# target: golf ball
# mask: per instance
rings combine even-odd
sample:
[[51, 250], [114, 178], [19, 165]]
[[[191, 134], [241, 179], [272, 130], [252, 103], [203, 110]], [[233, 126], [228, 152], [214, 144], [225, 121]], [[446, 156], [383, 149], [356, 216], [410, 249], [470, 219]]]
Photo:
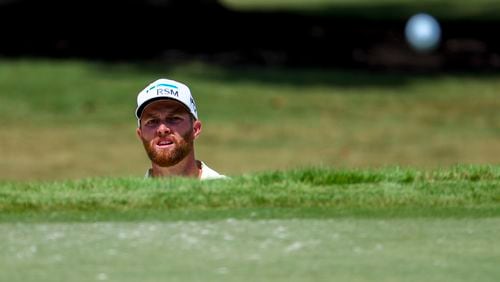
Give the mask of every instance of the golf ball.
[[405, 29], [405, 33], [406, 39], [409, 44], [415, 51], [420, 52], [429, 52], [437, 48], [439, 44], [441, 37], [441, 29], [439, 24], [437, 20], [432, 16], [428, 14], [424, 13], [420, 13], [414, 15], [410, 17], [406, 24]]

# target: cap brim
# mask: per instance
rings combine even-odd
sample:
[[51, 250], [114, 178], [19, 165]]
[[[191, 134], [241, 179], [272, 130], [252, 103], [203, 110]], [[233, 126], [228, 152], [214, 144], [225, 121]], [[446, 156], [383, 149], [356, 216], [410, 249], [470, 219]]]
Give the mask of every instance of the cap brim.
[[156, 101], [161, 100], [171, 100], [176, 101], [183, 106], [190, 115], [192, 115], [191, 111], [190, 110], [185, 104], [178, 100], [173, 98], [165, 97], [156, 97], [143, 102], [136, 110], [136, 115], [137, 119], [140, 119], [145, 108], [150, 104]]

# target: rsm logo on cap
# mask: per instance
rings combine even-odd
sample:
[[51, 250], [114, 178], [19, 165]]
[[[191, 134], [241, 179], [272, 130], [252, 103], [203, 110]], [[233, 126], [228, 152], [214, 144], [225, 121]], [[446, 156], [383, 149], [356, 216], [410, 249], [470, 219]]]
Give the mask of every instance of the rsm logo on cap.
[[[146, 93], [156, 88], [157, 96], [165, 96], [167, 95], [179, 97], [178, 88], [176, 85], [168, 84], [160, 84], [150, 87], [147, 91], [146, 89]], [[161, 88], [162, 86], [165, 87], [170, 87], [168, 88]]]
[[179, 93], [178, 90], [171, 89], [167, 88], [157, 88], [157, 95], [160, 96], [165, 96], [167, 95], [179, 97]]

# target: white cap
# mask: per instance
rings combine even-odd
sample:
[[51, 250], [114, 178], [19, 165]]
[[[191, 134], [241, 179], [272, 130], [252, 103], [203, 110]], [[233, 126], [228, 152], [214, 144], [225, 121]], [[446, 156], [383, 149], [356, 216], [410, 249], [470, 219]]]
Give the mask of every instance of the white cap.
[[189, 111], [194, 117], [196, 119], [198, 119], [196, 105], [189, 88], [184, 84], [177, 81], [172, 80], [168, 79], [159, 79], [151, 83], [138, 94], [137, 99], [137, 103], [136, 116], [139, 121], [145, 107], [150, 103], [157, 100], [166, 99], [171, 99], [176, 100], [184, 104]]

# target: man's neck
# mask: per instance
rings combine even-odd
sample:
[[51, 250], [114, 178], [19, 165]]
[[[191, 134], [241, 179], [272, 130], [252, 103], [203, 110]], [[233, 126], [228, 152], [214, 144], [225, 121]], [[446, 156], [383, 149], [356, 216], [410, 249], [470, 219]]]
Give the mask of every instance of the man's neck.
[[152, 164], [151, 177], [170, 177], [175, 176], [186, 177], [201, 178], [201, 162], [196, 160], [193, 155], [192, 157], [188, 157], [184, 159], [175, 165], [174, 166], [164, 167], [159, 166], [153, 162]]

